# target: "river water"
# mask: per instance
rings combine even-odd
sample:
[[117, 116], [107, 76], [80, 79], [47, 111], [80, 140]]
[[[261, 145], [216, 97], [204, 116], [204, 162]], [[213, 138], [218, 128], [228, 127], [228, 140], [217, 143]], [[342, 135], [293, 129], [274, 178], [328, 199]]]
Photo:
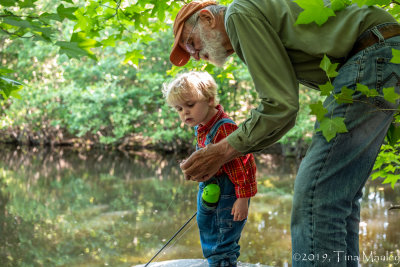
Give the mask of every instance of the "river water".
[[[124, 153], [116, 151], [75, 151], [67, 149], [58, 149], [1, 147], [0, 160], [0, 266], [133, 266], [146, 263], [194, 213], [196, 209], [197, 184], [184, 180], [178, 165], [180, 158], [176, 156], [163, 156], [150, 152]], [[274, 266], [291, 266], [290, 219], [293, 184], [298, 164], [297, 160], [274, 155], [256, 155], [258, 171], [257, 175], [259, 193], [252, 199], [249, 217], [241, 239], [241, 262]], [[377, 180], [367, 182], [362, 203], [360, 231], [360, 249], [362, 266], [400, 266], [400, 210], [388, 210], [393, 204], [400, 204], [400, 192], [398, 184], [395, 190]], [[188, 225], [154, 261], [168, 261], [180, 259], [201, 259], [202, 256], [195, 218]]]

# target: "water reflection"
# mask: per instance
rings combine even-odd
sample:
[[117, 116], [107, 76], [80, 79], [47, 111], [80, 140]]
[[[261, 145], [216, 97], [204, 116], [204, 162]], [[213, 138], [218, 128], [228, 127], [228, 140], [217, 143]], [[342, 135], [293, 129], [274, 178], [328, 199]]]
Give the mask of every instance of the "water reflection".
[[[195, 212], [197, 184], [185, 181], [178, 167], [179, 158], [171, 156], [125, 154], [118, 152], [95, 151], [75, 152], [70, 150], [22, 149], [3, 147], [0, 159], [0, 266], [130, 266], [147, 262], [162, 246]], [[241, 262], [261, 263], [273, 266], [284, 266], [291, 263], [290, 242], [290, 219], [293, 184], [297, 167], [297, 161], [276, 156], [258, 155], [258, 170], [259, 192], [251, 203], [249, 219], [241, 239], [242, 253]], [[360, 229], [360, 250], [368, 256], [373, 255], [399, 254], [400, 229], [399, 224], [400, 210], [387, 211], [391, 204], [400, 204], [399, 188], [393, 191], [390, 187], [381, 185], [378, 180], [367, 183], [362, 204], [362, 221]], [[177, 238], [163, 252], [155, 261], [185, 258], [202, 258], [196, 223], [194, 219]], [[371, 262], [367, 256], [364, 266], [388, 266], [391, 262]]]

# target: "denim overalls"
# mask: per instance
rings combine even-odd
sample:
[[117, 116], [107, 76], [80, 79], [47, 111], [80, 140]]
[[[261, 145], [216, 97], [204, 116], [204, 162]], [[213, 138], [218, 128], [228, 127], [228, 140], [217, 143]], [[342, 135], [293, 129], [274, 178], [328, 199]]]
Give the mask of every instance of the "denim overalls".
[[[236, 200], [235, 189], [233, 184], [226, 173], [216, 177], [213, 177], [207, 181], [199, 183], [199, 190], [197, 200], [197, 221], [199, 229], [201, 245], [204, 257], [208, 260], [209, 266], [213, 267], [222, 266], [237, 266], [237, 259], [240, 254], [240, 247], [238, 243], [246, 220], [240, 221], [233, 221], [233, 216], [231, 212], [233, 205]], [[216, 207], [209, 207], [202, 202], [201, 198], [204, 187], [211, 183], [215, 183], [219, 185], [221, 192], [219, 203]], [[207, 135], [205, 145], [209, 144], [216, 134], [219, 127], [225, 123], [234, 123], [231, 119], [224, 118], [215, 123]], [[197, 125], [194, 129], [197, 137]], [[196, 146], [197, 151], [200, 148]]]

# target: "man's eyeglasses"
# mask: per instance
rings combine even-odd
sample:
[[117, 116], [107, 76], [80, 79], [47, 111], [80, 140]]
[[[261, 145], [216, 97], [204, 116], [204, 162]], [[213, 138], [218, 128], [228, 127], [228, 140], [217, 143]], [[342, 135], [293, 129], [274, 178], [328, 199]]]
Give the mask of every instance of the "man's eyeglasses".
[[186, 50], [188, 51], [190, 55], [194, 55], [196, 52], [196, 50], [193, 45], [188, 43], [189, 40], [193, 31], [197, 24], [199, 19], [199, 17], [197, 17], [196, 21], [193, 27], [186, 40], [185, 45]]

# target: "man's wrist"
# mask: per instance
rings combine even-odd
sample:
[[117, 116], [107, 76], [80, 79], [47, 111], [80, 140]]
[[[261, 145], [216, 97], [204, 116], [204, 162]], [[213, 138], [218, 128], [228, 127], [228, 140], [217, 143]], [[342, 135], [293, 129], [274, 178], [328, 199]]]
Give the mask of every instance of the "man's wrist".
[[224, 160], [224, 164], [242, 155], [242, 153], [238, 151], [229, 144], [226, 139], [225, 139], [220, 142], [216, 144], [212, 145], [215, 146], [212, 148], [219, 153], [222, 159], [223, 158]]

